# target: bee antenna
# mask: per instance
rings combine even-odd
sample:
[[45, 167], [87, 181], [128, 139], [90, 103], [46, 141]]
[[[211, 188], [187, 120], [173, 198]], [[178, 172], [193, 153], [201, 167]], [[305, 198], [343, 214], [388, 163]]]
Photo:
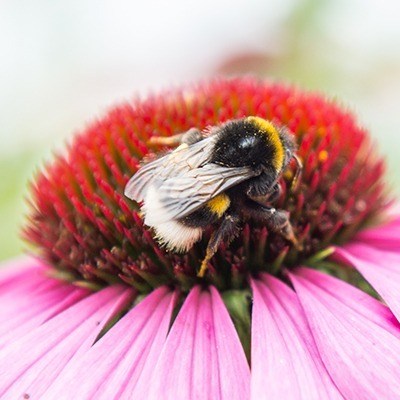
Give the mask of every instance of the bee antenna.
[[300, 178], [302, 174], [303, 169], [303, 165], [301, 159], [295, 154], [293, 154], [293, 158], [295, 161], [297, 165], [297, 168], [293, 179], [291, 183], [291, 191], [293, 192], [297, 189]]

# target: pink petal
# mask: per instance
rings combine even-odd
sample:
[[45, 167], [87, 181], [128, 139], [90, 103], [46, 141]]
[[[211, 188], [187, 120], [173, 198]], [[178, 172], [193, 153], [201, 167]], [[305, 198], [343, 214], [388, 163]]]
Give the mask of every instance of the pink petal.
[[400, 219], [400, 202], [396, 201], [398, 202], [393, 203], [390, 207], [385, 210], [386, 212], [387, 217], [390, 219], [396, 219], [396, 218]]
[[0, 327], [0, 349], [4, 347], [9, 341], [14, 341], [28, 333], [43, 323], [79, 301], [88, 295], [88, 291], [68, 285], [70, 287], [61, 287], [54, 291], [49, 291], [48, 296], [38, 296], [34, 294], [29, 298], [26, 298], [24, 302], [19, 301], [14, 304], [10, 303], [8, 307], [9, 311], [8, 315], [0, 315], [1, 322]]
[[400, 216], [398, 216], [390, 222], [383, 225], [365, 230], [360, 232], [355, 238], [356, 241], [364, 243], [369, 245], [373, 247], [377, 247], [381, 249], [396, 251], [400, 251]]
[[233, 324], [217, 290], [211, 286], [210, 291], [202, 291], [200, 287], [195, 287], [190, 292], [171, 329], [154, 372], [149, 383], [151, 392], [146, 399], [188, 399], [192, 400], [201, 399], [241, 399], [248, 399], [250, 395], [250, 371], [244, 352]]
[[66, 282], [62, 282], [51, 278], [45, 275], [46, 268], [35, 260], [30, 258], [21, 260], [13, 261], [8, 263], [6, 271], [1, 271], [0, 284], [0, 348], [4, 346], [9, 340], [17, 340], [18, 338], [75, 303], [89, 294], [88, 290], [77, 288]]
[[337, 248], [335, 254], [346, 260], [356, 268], [380, 295], [390, 308], [396, 317], [400, 322], [400, 248], [398, 252], [383, 251], [363, 244], [356, 243], [345, 246], [345, 248]]
[[23, 260], [23, 262], [19, 260], [17, 262], [13, 261], [7, 263], [5, 267], [7, 269], [0, 271], [0, 298], [7, 298], [7, 296], [14, 299], [14, 293], [24, 293], [28, 290], [35, 292], [41, 290], [41, 286], [48, 284], [50, 280], [53, 286], [57, 282], [53, 278], [51, 281], [46, 275], [46, 269], [40, 264], [38, 264], [36, 260]]
[[147, 391], [151, 384], [149, 377], [156, 362], [167, 334], [170, 322], [172, 310], [175, 302], [175, 297], [169, 289], [165, 287], [156, 290], [149, 295], [126, 315], [91, 348], [86, 352], [72, 361], [45, 394], [46, 399], [100, 399], [147, 398], [146, 395], [138, 396], [133, 394], [136, 385], [140, 380]]
[[[63, 292], [65, 293], [73, 291], [74, 287], [72, 285], [44, 277], [39, 280], [32, 276], [32, 284], [28, 285], [21, 284], [20, 290], [18, 290], [14, 287], [14, 283], [9, 285], [3, 289], [0, 299], [1, 303], [0, 308], [0, 315], [3, 320], [17, 312], [20, 314], [25, 313], [28, 315], [33, 312], [32, 308], [40, 308], [43, 306], [37, 303], [42, 300], [46, 301], [45, 299], [55, 295], [55, 293]], [[39, 301], [36, 302], [32, 301], [33, 297], [34, 298]], [[30, 273], [26, 273], [29, 279]]]
[[0, 352], [0, 393], [2, 399], [10, 399], [21, 398], [25, 393], [32, 398], [41, 398], [42, 394], [53, 381], [65, 366], [73, 357], [89, 348], [103, 327], [132, 296], [132, 292], [116, 286], [107, 288], [84, 299], [51, 319], [47, 322], [10, 344]]
[[293, 282], [319, 351], [321, 357], [334, 382], [346, 399], [400, 399], [400, 392], [399, 368], [400, 364], [400, 340], [364, 315], [359, 313], [323, 288], [298, 275], [290, 274], [292, 282]]
[[10, 260], [4, 261], [0, 263], [0, 292], [3, 283], [7, 283], [11, 281], [16, 278], [24, 277], [24, 272], [34, 270], [38, 271], [42, 271], [45, 269], [45, 265], [37, 259], [31, 257], [27, 257], [18, 257]]
[[362, 315], [391, 333], [400, 339], [400, 325], [396, 318], [387, 306], [361, 290], [341, 280], [321, 272], [308, 268], [302, 267], [295, 270], [296, 274], [304, 278], [323, 289], [356, 312]]
[[306, 400], [317, 399], [343, 399], [333, 383], [322, 363], [296, 295], [289, 287], [270, 275], [263, 274], [262, 281], [252, 280], [253, 298], [252, 337], [252, 356], [251, 399], [293, 399], [302, 399]]

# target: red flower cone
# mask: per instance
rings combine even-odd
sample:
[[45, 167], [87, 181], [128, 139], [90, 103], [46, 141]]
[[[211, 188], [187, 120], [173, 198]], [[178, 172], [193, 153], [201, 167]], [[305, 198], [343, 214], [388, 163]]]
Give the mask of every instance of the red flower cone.
[[[283, 85], [247, 79], [218, 80], [181, 90], [167, 92], [147, 100], [119, 106], [74, 138], [66, 152], [50, 162], [32, 183], [31, 207], [23, 237], [35, 247], [38, 260], [11, 261], [0, 279], [0, 391], [2, 398], [79, 399], [105, 398], [238, 399], [340, 399], [400, 398], [400, 385], [396, 367], [400, 365], [400, 266], [400, 215], [392, 206], [385, 186], [384, 165], [368, 135], [350, 113], [319, 95]], [[204, 278], [196, 276], [211, 230], [186, 254], [172, 254], [159, 246], [152, 231], [143, 225], [138, 204], [123, 196], [125, 185], [145, 157], [153, 157], [168, 149], [149, 144], [150, 137], [174, 135], [195, 127], [201, 129], [246, 116], [260, 116], [293, 132], [304, 168], [300, 183], [290, 190], [296, 165], [290, 165], [280, 180], [284, 190], [275, 207], [287, 211], [301, 250], [257, 222], [248, 222], [231, 245], [222, 245], [211, 261]]]

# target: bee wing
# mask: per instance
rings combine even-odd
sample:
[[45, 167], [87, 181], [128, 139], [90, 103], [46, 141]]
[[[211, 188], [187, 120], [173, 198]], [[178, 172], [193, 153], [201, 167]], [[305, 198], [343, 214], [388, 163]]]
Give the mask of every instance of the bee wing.
[[131, 177], [125, 188], [125, 195], [129, 198], [138, 202], [142, 202], [145, 199], [148, 188], [155, 185], [155, 181], [162, 182], [176, 176], [183, 175], [191, 170], [199, 167], [209, 161], [211, 154], [212, 145], [215, 140], [215, 135], [204, 139], [192, 145], [182, 145], [173, 151], [162, 157], [143, 165], [136, 174]]
[[[222, 166], [210, 163], [201, 167], [193, 169], [177, 176], [169, 178], [163, 182], [159, 182], [157, 189], [158, 195], [164, 210], [165, 220], [185, 217], [219, 194], [225, 191], [231, 187], [256, 175], [254, 171], [248, 167], [239, 167], [235, 168]], [[160, 220], [157, 222], [166, 222]]]

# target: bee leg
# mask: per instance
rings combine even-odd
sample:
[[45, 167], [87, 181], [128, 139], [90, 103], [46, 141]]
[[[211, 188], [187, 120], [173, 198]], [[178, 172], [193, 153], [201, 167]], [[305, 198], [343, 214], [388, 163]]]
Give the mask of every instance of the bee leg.
[[273, 203], [277, 201], [280, 197], [282, 193], [282, 189], [280, 184], [276, 183], [266, 194], [262, 195], [253, 195], [250, 193], [248, 193], [248, 197], [252, 200], [261, 205], [264, 205]]
[[167, 137], [155, 136], [150, 138], [149, 141], [150, 144], [158, 145], [173, 146], [177, 146], [183, 144], [191, 145], [203, 139], [201, 131], [196, 128], [190, 128], [187, 132]]
[[276, 183], [272, 188], [270, 193], [267, 194], [267, 202], [269, 203], [273, 203], [277, 201], [281, 196], [282, 192], [282, 188], [280, 184], [278, 183]]
[[301, 251], [303, 248], [301, 244], [298, 241], [293, 231], [293, 229], [289, 219], [289, 213], [283, 210], [277, 210], [272, 208], [270, 209], [275, 211], [272, 213], [270, 218], [266, 222], [268, 228], [277, 233], [281, 234], [284, 238], [292, 243], [297, 250]]
[[298, 241], [293, 231], [293, 229], [289, 219], [289, 213], [283, 210], [279, 210], [272, 207], [265, 206], [259, 203], [257, 207], [252, 207], [246, 210], [248, 215], [253, 219], [265, 223], [268, 229], [283, 236], [287, 240], [292, 243], [297, 250], [302, 251], [302, 245]]
[[274, 178], [267, 174], [263, 174], [255, 180], [249, 183], [246, 194], [247, 196], [257, 202], [261, 202], [263, 205], [266, 201], [267, 196], [273, 195], [271, 192], [280, 191], [279, 185], [275, 182]]
[[296, 173], [295, 174], [292, 181], [291, 186], [291, 191], [294, 192], [295, 192], [298, 186], [303, 170], [303, 165], [301, 160], [300, 157], [295, 154], [294, 153], [293, 158], [297, 165]]
[[219, 247], [222, 242], [229, 244], [240, 231], [239, 224], [240, 220], [238, 216], [226, 215], [217, 230], [213, 232], [210, 239], [208, 243], [205, 257], [202, 262], [199, 270], [197, 276], [201, 278], [204, 277], [208, 267], [208, 263], [217, 251]]

